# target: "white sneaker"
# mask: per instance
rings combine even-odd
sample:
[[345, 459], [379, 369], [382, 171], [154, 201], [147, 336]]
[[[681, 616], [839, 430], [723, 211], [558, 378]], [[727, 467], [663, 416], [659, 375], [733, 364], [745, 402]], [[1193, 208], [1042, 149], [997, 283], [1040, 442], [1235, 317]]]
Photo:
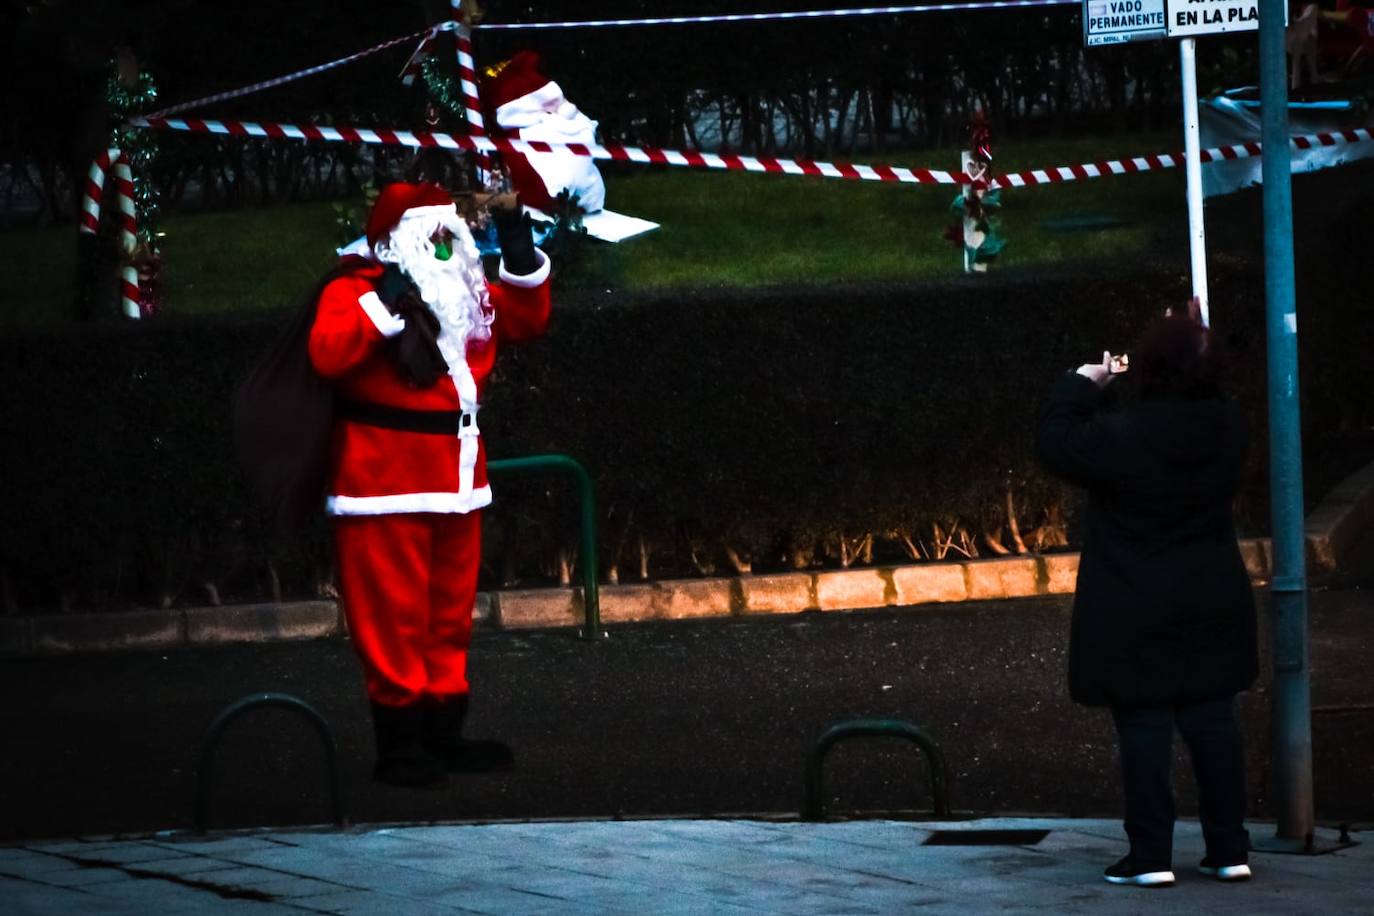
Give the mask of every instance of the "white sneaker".
[[1129, 856], [1104, 870], [1104, 879], [1111, 884], [1145, 887], [1165, 887], [1175, 884], [1175, 874], [1170, 870], [1145, 870], [1133, 863]]
[[1251, 870], [1247, 863], [1240, 863], [1228, 865], [1220, 865], [1205, 857], [1197, 868], [1201, 874], [1215, 878], [1220, 881], [1233, 882], [1251, 879]]

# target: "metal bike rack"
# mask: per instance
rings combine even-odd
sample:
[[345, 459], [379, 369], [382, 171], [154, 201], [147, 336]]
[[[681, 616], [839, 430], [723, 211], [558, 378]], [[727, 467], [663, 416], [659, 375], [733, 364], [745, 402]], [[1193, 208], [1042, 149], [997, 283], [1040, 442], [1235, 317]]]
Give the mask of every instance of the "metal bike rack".
[[834, 745], [841, 741], [857, 737], [901, 737], [919, 746], [927, 758], [930, 768], [934, 813], [937, 818], [950, 818], [949, 788], [950, 778], [947, 763], [938, 745], [926, 731], [911, 723], [898, 720], [852, 720], [835, 725], [822, 734], [808, 754], [805, 773], [805, 797], [801, 818], [808, 821], [820, 821], [823, 816], [823, 764], [825, 756]]
[[303, 700], [290, 694], [271, 692], [248, 695], [226, 707], [214, 720], [202, 741], [197, 776], [197, 787], [195, 813], [195, 829], [198, 834], [205, 834], [208, 820], [210, 795], [213, 781], [213, 768], [214, 752], [223, 733], [234, 720], [256, 708], [270, 706], [282, 708], [298, 713], [310, 722], [323, 741], [328, 759], [333, 816], [336, 826], [347, 827], [348, 821], [345, 811], [336, 745], [328, 723], [315, 708]]
[[603, 638], [607, 635], [600, 623], [597, 543], [596, 498], [590, 475], [582, 465], [570, 456], [558, 454], [547, 454], [508, 459], [489, 460], [486, 465], [488, 473], [535, 471], [548, 469], [570, 472], [578, 483], [580, 515], [580, 547], [583, 571], [583, 596], [585, 623], [580, 635], [587, 639]]

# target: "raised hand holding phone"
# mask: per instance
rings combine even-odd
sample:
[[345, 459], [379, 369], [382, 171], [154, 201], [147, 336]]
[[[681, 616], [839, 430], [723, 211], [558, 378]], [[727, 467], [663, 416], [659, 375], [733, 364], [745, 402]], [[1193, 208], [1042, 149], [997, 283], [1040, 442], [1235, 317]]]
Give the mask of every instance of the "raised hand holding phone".
[[1081, 366], [1076, 370], [1077, 374], [1089, 379], [1100, 387], [1105, 386], [1112, 378], [1112, 363], [1113, 357], [1109, 351], [1103, 351], [1101, 363], [1088, 363]]

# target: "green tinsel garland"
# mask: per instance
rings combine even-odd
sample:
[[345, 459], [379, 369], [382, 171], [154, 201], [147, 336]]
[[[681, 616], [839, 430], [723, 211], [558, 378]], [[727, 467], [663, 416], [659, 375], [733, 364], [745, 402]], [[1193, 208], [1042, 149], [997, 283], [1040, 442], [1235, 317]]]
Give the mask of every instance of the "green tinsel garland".
[[429, 98], [438, 106], [461, 122], [466, 118], [465, 105], [461, 99], [457, 80], [449, 73], [443, 70], [437, 57], [429, 54], [421, 63], [421, 73]]
[[111, 74], [106, 83], [106, 100], [113, 119], [117, 122], [111, 132], [110, 145], [123, 151], [130, 167], [133, 179], [134, 199], [138, 227], [137, 240], [156, 252], [156, 225], [160, 212], [160, 194], [151, 178], [153, 162], [159, 150], [154, 131], [125, 126], [128, 118], [149, 111], [158, 98], [158, 90], [151, 76], [146, 72], [140, 72], [135, 86], [131, 89], [122, 84], [112, 61]]

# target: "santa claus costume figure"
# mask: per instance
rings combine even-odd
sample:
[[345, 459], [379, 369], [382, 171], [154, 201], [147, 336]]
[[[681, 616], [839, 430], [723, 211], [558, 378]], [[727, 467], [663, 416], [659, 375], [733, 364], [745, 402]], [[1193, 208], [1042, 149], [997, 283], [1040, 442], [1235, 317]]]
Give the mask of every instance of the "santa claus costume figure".
[[[508, 60], [487, 69], [482, 88], [482, 99], [503, 134], [514, 139], [558, 143], [595, 144], [598, 124], [566, 98], [560, 86], [544, 74], [539, 56], [533, 51], [521, 51]], [[555, 201], [560, 194], [576, 195], [578, 206], [587, 214], [604, 210], [605, 184], [593, 158], [563, 152], [504, 154], [512, 183], [525, 205], [550, 214], [556, 213]]]
[[488, 283], [467, 225], [446, 191], [436, 185], [392, 184], [381, 192], [366, 224], [371, 257], [349, 257], [322, 290], [309, 334], [309, 362], [335, 389], [335, 411], [325, 505], [334, 522], [339, 586], [352, 639], [362, 661], [378, 744], [374, 779], [399, 786], [441, 785], [448, 771], [477, 771], [510, 767], [513, 755], [504, 744], [461, 738], [469, 691], [466, 666], [480, 553], [480, 510], [491, 502], [478, 419], [484, 386], [500, 346], [536, 337], [545, 330], [550, 312], [549, 259], [533, 245], [527, 220], [517, 210], [493, 212], [503, 252], [498, 283]]

